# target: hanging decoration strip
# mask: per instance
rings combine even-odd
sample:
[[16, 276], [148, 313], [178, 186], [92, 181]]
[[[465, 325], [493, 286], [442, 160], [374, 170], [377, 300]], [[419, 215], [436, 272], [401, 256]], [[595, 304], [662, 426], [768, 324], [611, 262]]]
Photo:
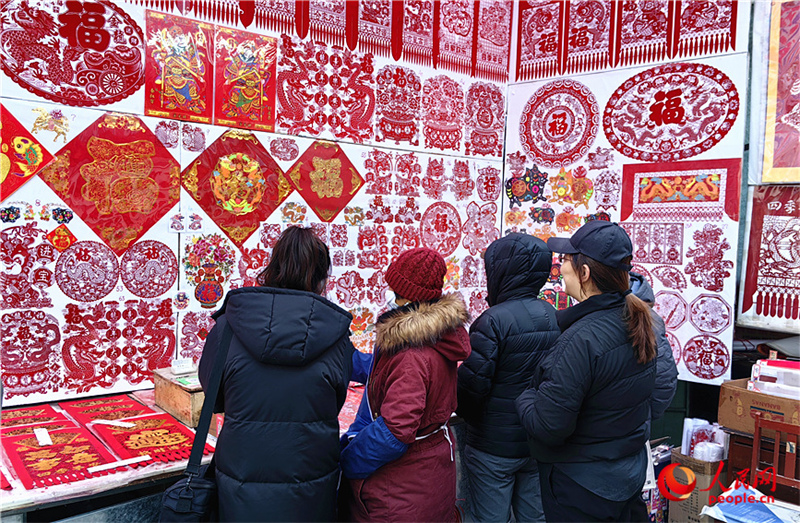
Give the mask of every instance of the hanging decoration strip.
[[504, 83], [508, 81], [510, 44], [511, 40], [512, 18], [512, 8], [513, 2], [506, 0], [481, 0], [479, 6], [478, 30], [474, 37], [476, 45], [472, 57], [472, 76], [492, 81]]
[[113, 455], [107, 451], [101, 443], [84, 428], [74, 428], [48, 432], [53, 445], [41, 446], [34, 435], [22, 435], [2, 438], [2, 446], [16, 474], [26, 489], [36, 488], [77, 481], [116, 472], [117, 468], [94, 474], [88, 472], [88, 468], [117, 461]]
[[736, 50], [737, 0], [721, 0], [714, 2], [691, 0], [656, 0], [645, 2], [626, 2], [622, 0], [602, 0], [593, 2], [537, 0], [520, 1], [518, 11], [519, 29], [517, 56], [517, 82], [552, 76], [597, 71], [620, 66], [641, 65], [669, 58], [682, 59]]
[[21, 125], [7, 109], [0, 104], [0, 128], [2, 132], [0, 139], [0, 202], [5, 199], [30, 179], [45, 165], [52, 159], [52, 155]]
[[346, 20], [346, 2], [326, 0], [308, 0], [309, 8], [310, 35], [313, 40], [321, 41], [331, 45], [343, 46], [345, 42]]
[[[140, 456], [149, 455], [152, 460], [136, 464], [142, 466], [157, 461], [166, 462], [187, 459], [190, 455], [195, 435], [191, 430], [167, 414], [156, 414], [124, 420], [134, 427], [121, 427], [106, 425], [94, 425], [93, 429], [104, 442], [118, 455], [124, 460]], [[205, 444], [204, 454], [208, 454], [214, 451], [212, 446]]]
[[393, 0], [359, 0], [358, 38], [360, 51], [386, 57], [391, 56], [392, 33], [392, 20]]
[[471, 74], [472, 68], [473, 38], [474, 34], [475, 2], [471, 0], [453, 0], [445, 2], [440, 2], [440, 23], [438, 28], [439, 50], [437, 64], [442, 68], [466, 75]]
[[774, 1], [772, 7], [772, 15], [769, 45], [770, 52], [767, 97], [766, 133], [764, 143], [764, 159], [762, 179], [765, 182], [782, 182], [787, 183], [800, 182], [800, 112], [800, 73], [797, 66], [800, 61], [800, 40], [797, 36], [800, 32], [800, 1]]
[[[405, 0], [404, 5], [402, 35], [402, 58], [404, 62], [431, 67], [434, 54], [434, 46], [437, 41], [438, 15], [440, 3], [433, 0]], [[393, 32], [398, 31], [393, 26]]]
[[752, 211], [747, 261], [743, 275], [744, 280], [740, 321], [759, 327], [781, 326], [784, 330], [788, 325], [793, 331], [798, 332], [797, 321], [800, 317], [800, 186], [758, 186], [753, 189]]

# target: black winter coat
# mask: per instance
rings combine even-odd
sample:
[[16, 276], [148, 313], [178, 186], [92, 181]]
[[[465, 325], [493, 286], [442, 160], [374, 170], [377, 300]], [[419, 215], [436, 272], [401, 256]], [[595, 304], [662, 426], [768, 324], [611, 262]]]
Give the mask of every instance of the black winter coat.
[[530, 455], [526, 433], [521, 424], [515, 406], [515, 400], [529, 385], [534, 374], [560, 333], [553, 306], [537, 297], [549, 275], [552, 263], [552, 253], [542, 240], [525, 234], [513, 233], [491, 244], [485, 254], [489, 309], [476, 319], [470, 328], [471, 354], [458, 370], [458, 413], [467, 422], [466, 443], [474, 448], [493, 455], [510, 458], [526, 457]]
[[649, 436], [650, 400], [654, 388], [656, 369], [656, 358], [644, 365], [637, 362], [623, 318], [625, 299], [621, 293], [603, 293], [558, 313], [559, 324], [564, 329], [531, 386], [517, 399], [517, 406], [523, 425], [531, 436], [530, 444], [533, 457], [540, 461], [551, 463], [617, 460], [640, 452]]
[[225, 323], [229, 323], [234, 333], [224, 370], [221, 392], [225, 418], [216, 450], [216, 467], [221, 521], [332, 521], [336, 519], [336, 501], [340, 454], [338, 414], [345, 401], [352, 365], [353, 347], [349, 338], [350, 314], [321, 296], [309, 292], [261, 287], [249, 287], [231, 291], [215, 316], [216, 324], [208, 336], [199, 366], [200, 379], [205, 389]]

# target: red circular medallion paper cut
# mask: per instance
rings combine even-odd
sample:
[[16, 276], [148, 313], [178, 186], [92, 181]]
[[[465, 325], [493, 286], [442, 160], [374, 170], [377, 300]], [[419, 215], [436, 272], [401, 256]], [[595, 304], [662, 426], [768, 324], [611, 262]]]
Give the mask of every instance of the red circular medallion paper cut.
[[666, 332], [665, 334], [668, 341], [672, 350], [672, 354], [676, 364], [680, 362], [681, 356], [681, 347], [679, 342], [676, 336], [670, 332]]
[[558, 80], [547, 84], [536, 91], [526, 104], [522, 112], [519, 129], [521, 143], [527, 155], [537, 165], [549, 168], [556, 168], [570, 165], [587, 154], [597, 134], [599, 126], [599, 107], [595, 97], [585, 85], [571, 80]]
[[730, 363], [730, 356], [727, 348], [723, 342], [714, 336], [704, 335], [700, 335], [692, 338], [687, 342], [683, 350], [683, 356], [684, 364], [692, 374], [702, 379], [713, 379], [718, 378], [724, 375], [728, 368]]
[[442, 202], [436, 202], [429, 207], [422, 216], [420, 227], [421, 239], [424, 246], [435, 250], [444, 257], [453, 253], [458, 246], [461, 235], [461, 221], [458, 212], [455, 207], [448, 203]]
[[621, 153], [633, 159], [652, 162], [664, 162], [680, 160], [697, 155], [713, 147], [730, 131], [738, 114], [740, 106], [738, 93], [732, 81], [722, 72], [711, 66], [703, 64], [675, 63], [651, 68], [630, 78], [617, 89], [607, 103], [603, 118], [603, 128], [609, 143]]
[[69, 297], [80, 302], [88, 302], [100, 299], [108, 295], [116, 286], [119, 275], [119, 266], [116, 256], [110, 248], [98, 242], [90, 241], [81, 241], [72, 245], [61, 254], [56, 264], [55, 278], [59, 288]]
[[703, 294], [693, 301], [690, 307], [690, 321], [699, 331], [716, 334], [721, 332], [731, 325], [732, 317], [732, 311], [730, 306], [720, 297], [716, 295], [707, 294]]
[[11, 1], [0, 2], [0, 11], [4, 16], [0, 36], [3, 43], [0, 53], [0, 63], [4, 72], [15, 82], [31, 93], [59, 103], [74, 106], [98, 106], [119, 101], [133, 94], [144, 82], [143, 52], [144, 32], [116, 3], [106, 0], [57, 2]]
[[146, 298], [153, 298], [168, 292], [175, 282], [178, 275], [178, 266], [176, 256], [164, 243], [152, 240], [147, 240], [136, 244], [127, 251], [121, 259], [120, 268], [120, 275], [123, 283], [130, 292], [139, 297]]

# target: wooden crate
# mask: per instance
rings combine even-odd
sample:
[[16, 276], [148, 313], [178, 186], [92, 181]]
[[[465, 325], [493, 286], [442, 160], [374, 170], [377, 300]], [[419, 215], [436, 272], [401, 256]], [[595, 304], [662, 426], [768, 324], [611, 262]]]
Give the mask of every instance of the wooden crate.
[[[201, 385], [192, 387], [180, 383], [178, 379], [197, 375], [174, 376], [169, 368], [153, 370], [155, 390], [155, 404], [189, 427], [195, 428], [198, 424], [204, 399], [204, 394]], [[212, 435], [215, 431], [215, 427], [211, 428]]]

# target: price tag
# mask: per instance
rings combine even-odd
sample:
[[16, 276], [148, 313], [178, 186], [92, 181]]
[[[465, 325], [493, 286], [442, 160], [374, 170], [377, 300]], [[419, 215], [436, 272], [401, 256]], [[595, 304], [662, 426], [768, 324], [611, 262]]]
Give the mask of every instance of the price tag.
[[38, 428], [34, 428], [34, 434], [37, 439], [39, 446], [48, 446], [53, 444], [52, 440], [46, 428], [40, 427], [36, 427]]
[[136, 426], [134, 423], [116, 420], [97, 420], [92, 423], [95, 424], [99, 424], [119, 427], [126, 428], [131, 428]]

